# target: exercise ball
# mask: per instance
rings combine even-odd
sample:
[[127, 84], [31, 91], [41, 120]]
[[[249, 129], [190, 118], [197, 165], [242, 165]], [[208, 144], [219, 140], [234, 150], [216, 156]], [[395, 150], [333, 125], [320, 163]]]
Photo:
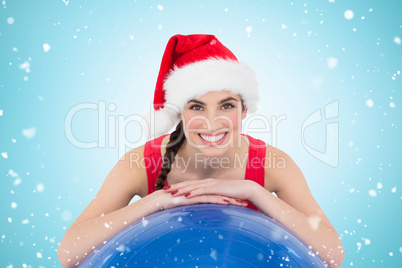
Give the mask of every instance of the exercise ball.
[[328, 267], [319, 256], [309, 249], [307, 244], [293, 234], [286, 228], [271, 218], [259, 212], [248, 208], [231, 205], [207, 204], [198, 204], [172, 208], [152, 214], [132, 224], [116, 234], [97, 248], [80, 263], [79, 267], [202, 267], [324, 267]]

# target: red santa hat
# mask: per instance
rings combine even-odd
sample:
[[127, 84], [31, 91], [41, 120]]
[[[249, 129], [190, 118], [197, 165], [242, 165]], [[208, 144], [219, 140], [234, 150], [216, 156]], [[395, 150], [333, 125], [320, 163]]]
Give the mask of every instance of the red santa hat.
[[254, 72], [245, 62], [240, 62], [230, 50], [220, 43], [220, 41], [213, 35], [194, 34], [196, 35], [176, 35], [170, 38], [166, 47], [162, 60], [158, 77], [154, 96], [153, 111], [148, 112], [145, 117], [148, 124], [146, 131], [148, 132], [148, 140], [167, 133], [179, 123], [179, 115], [183, 110], [188, 101], [199, 97], [209, 92], [214, 91], [228, 90], [236, 94], [240, 94], [244, 104], [250, 114], [254, 112], [258, 109], [258, 83]]

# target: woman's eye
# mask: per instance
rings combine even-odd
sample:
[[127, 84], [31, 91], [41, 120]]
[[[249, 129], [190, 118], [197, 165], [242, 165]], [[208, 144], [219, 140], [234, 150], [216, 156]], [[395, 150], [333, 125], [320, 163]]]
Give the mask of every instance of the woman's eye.
[[224, 104], [223, 107], [227, 107], [225, 109], [235, 108], [234, 107], [233, 105], [228, 103], [229, 104]]
[[190, 110], [198, 110], [202, 109], [202, 107], [198, 105], [194, 105], [190, 107]]

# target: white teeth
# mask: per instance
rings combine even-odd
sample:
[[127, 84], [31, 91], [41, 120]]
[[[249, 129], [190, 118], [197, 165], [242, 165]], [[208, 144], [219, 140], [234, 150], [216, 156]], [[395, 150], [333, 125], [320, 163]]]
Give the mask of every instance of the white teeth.
[[203, 139], [209, 142], [216, 142], [222, 139], [226, 133], [216, 136], [203, 136], [201, 133], [200, 135]]

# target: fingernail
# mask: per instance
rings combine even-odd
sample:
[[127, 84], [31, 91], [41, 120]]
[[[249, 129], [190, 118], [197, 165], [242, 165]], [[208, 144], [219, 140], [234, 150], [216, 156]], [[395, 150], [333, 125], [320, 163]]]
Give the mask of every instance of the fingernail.
[[223, 201], [229, 203], [231, 201], [224, 199], [223, 200]]
[[191, 193], [187, 193], [185, 196], [185, 197], [189, 197]]
[[240, 200], [236, 200], [237, 202], [242, 203], [242, 201]]
[[170, 189], [172, 187], [170, 186], [164, 186], [163, 189], [166, 190]]
[[178, 191], [178, 190], [175, 191], [171, 193], [173, 195], [179, 192]]

